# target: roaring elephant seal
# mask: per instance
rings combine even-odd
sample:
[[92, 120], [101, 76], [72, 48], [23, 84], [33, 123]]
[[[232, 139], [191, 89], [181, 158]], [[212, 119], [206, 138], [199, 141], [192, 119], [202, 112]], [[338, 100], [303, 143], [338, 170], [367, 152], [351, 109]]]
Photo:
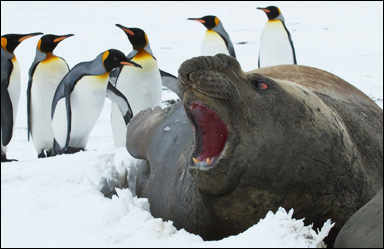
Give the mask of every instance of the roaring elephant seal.
[[200, 235], [204, 240], [214, 240], [237, 234], [257, 223], [271, 210], [275, 213], [280, 206], [287, 210], [294, 208], [294, 218], [305, 218], [305, 223], [320, 227], [329, 218], [336, 223], [326, 241], [330, 247], [342, 225], [383, 186], [383, 112], [370, 98], [348, 83], [336, 76], [321, 70], [305, 66], [291, 65], [275, 66], [244, 73], [235, 58], [221, 54], [213, 57], [198, 57], [185, 61], [179, 68], [179, 88], [182, 101], [166, 109], [147, 110], [140, 113], [129, 124], [127, 132], [127, 149], [133, 157], [143, 159], [136, 174], [135, 190], [138, 196], [148, 198], [152, 215], [172, 221], [176, 228]]

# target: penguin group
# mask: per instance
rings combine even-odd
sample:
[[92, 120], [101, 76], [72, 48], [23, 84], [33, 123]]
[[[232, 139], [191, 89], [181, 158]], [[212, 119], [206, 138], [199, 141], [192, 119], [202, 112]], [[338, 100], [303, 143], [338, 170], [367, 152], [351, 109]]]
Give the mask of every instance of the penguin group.
[[[100, 53], [93, 60], [79, 63], [71, 69], [65, 59], [52, 53], [58, 44], [75, 34], [58, 35], [50, 34], [44, 35], [40, 32], [25, 34], [6, 34], [1, 37], [1, 162], [15, 161], [6, 157], [7, 147], [13, 136], [20, 94], [20, 69], [14, 51], [21, 42], [31, 37], [43, 35], [37, 42], [35, 58], [29, 69], [27, 91], [27, 138], [33, 142], [38, 158], [42, 158], [86, 150], [89, 136], [103, 108], [106, 96], [112, 101], [111, 110], [111, 125], [114, 142], [117, 147], [123, 147], [126, 143], [126, 129], [132, 117], [146, 108], [153, 108], [161, 105], [162, 97], [162, 90], [164, 86], [178, 94], [177, 81], [176, 77], [160, 69], [149, 42], [148, 36], [145, 31], [137, 27], [127, 27], [120, 24], [115, 24], [127, 37], [132, 47], [131, 52], [125, 55], [121, 51], [114, 49], [109, 49]], [[257, 7], [268, 16], [268, 20], [261, 34], [258, 67], [264, 67], [282, 64], [297, 64], [296, 57], [291, 35], [287, 28], [282, 14], [279, 8], [275, 6], [269, 6], [264, 8]], [[201, 23], [207, 29], [201, 46], [200, 55], [212, 56], [221, 53], [236, 57], [235, 48], [222, 22], [217, 16], [207, 15], [200, 18], [186, 18]]]
[[[291, 35], [285, 24], [285, 21], [281, 11], [277, 6], [270, 6], [266, 7], [256, 7], [266, 13], [268, 20], [263, 29], [260, 40], [260, 46], [258, 62], [258, 68], [284, 64], [297, 64], [295, 51]], [[221, 21], [217, 16], [208, 15], [200, 18], [189, 18], [186, 20], [193, 20], [202, 23], [207, 29], [201, 46], [200, 55], [205, 56], [212, 56], [221, 53], [232, 56], [236, 58], [235, 50], [232, 42]]]
[[31, 37], [43, 34], [39, 32], [38, 33], [22, 34], [9, 34], [1, 36], [1, 162], [13, 161], [15, 159], [7, 159], [6, 154], [8, 145], [13, 135], [14, 125], [16, 119], [20, 94], [20, 88], [21, 84], [20, 79], [20, 68], [14, 52], [18, 45], [23, 41]]

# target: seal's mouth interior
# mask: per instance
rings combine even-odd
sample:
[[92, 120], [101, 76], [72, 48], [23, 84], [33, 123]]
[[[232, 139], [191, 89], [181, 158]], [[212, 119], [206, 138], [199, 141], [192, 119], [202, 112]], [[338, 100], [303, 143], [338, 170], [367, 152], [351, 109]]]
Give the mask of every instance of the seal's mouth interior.
[[192, 155], [191, 160], [191, 164], [197, 164], [201, 162], [205, 165], [213, 165], [218, 159], [224, 148], [228, 138], [228, 129], [226, 125], [217, 113], [205, 106], [199, 102], [192, 102], [189, 106], [189, 110], [190, 116], [195, 132], [195, 146]]

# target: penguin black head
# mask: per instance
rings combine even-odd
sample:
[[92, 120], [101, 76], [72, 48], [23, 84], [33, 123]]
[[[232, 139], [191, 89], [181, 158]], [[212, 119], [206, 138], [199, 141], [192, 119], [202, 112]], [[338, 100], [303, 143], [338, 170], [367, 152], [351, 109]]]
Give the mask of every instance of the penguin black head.
[[215, 16], [209, 15], [208, 15], [201, 18], [189, 18], [186, 20], [194, 20], [199, 22], [203, 24], [206, 28], [210, 30], [211, 29], [217, 26], [220, 22], [219, 18]]
[[259, 9], [265, 12], [269, 20], [275, 19], [277, 17], [281, 14], [281, 12], [279, 8], [275, 6], [269, 6], [265, 8], [261, 7], [257, 7], [257, 9]]
[[37, 47], [41, 52], [48, 53], [52, 53], [58, 44], [60, 42], [65, 39], [69, 37], [74, 36], [73, 34], [63, 35], [60, 36], [49, 34], [42, 37], [41, 37], [38, 43]]
[[112, 71], [114, 68], [126, 65], [142, 68], [141, 65], [138, 64], [129, 60], [121, 51], [114, 49], [109, 49], [103, 53], [103, 58], [102, 56], [104, 68], [106, 69], [107, 73], [108, 72]]
[[8, 34], [1, 36], [1, 45], [3, 49], [10, 53], [13, 53], [17, 46], [24, 40], [34, 36], [44, 34], [40, 32], [36, 32], [38, 33], [22, 34]]
[[130, 42], [135, 50], [143, 49], [148, 43], [148, 39], [146, 34], [142, 29], [138, 28], [128, 28], [123, 26], [119, 24], [116, 24], [116, 26], [122, 29], [126, 34], [127, 35]]

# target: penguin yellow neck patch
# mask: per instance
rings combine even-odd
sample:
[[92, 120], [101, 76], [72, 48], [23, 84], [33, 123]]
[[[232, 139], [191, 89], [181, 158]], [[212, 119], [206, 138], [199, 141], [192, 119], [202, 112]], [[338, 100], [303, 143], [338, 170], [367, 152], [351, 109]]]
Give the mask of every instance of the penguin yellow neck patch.
[[52, 61], [53, 60], [57, 59], [59, 57], [57, 57], [51, 53], [46, 53], [46, 58], [41, 62], [43, 63], [47, 63]]
[[109, 76], [109, 72], [107, 72], [105, 73], [100, 75], [94, 76], [98, 78], [97, 79], [103, 80], [101, 82], [102, 84], [104, 79], [105, 80], [108, 80]]
[[272, 19], [270, 20], [266, 21], [270, 23], [277, 22], [281, 22], [281, 20], [277, 19]]
[[138, 49], [138, 53], [135, 56], [133, 61], [140, 60], [148, 59], [152, 58], [151, 54], [149, 53], [144, 49], [140, 49], [139, 51]]

